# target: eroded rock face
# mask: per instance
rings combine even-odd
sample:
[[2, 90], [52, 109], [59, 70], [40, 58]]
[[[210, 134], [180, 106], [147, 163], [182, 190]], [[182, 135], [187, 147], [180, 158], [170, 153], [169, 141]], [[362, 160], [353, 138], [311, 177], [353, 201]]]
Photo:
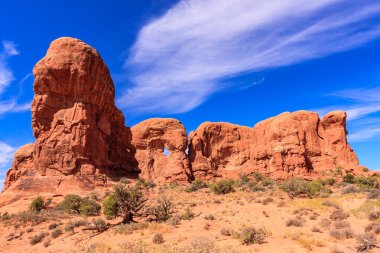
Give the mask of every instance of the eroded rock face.
[[346, 113], [338, 111], [330, 113], [320, 120], [317, 113], [305, 111], [299, 111], [292, 113], [285, 113], [258, 123], [253, 128], [224, 123], [204, 123], [195, 131], [190, 134], [189, 158], [195, 178], [203, 178], [207, 179], [218, 176], [235, 176], [246, 173], [258, 172], [276, 179], [283, 179], [291, 177], [307, 177], [320, 175], [322, 171], [335, 168], [336, 166], [351, 167], [356, 167], [358, 163], [357, 157], [346, 141]]
[[[91, 188], [95, 185], [104, 185], [109, 177], [136, 173], [137, 163], [134, 157], [135, 151], [131, 143], [131, 134], [130, 129], [126, 127], [124, 117], [121, 111], [117, 109], [114, 102], [115, 92], [114, 85], [106, 65], [96, 50], [78, 39], [68, 38], [61, 38], [52, 42], [45, 57], [38, 62], [34, 69], [34, 90], [35, 94], [32, 105], [32, 126], [36, 141], [33, 146], [33, 166], [26, 164], [30, 171], [36, 171], [39, 175], [53, 178], [59, 176], [65, 180], [67, 176], [75, 176], [82, 186]], [[9, 173], [9, 175], [17, 174], [14, 166]], [[12, 184], [12, 178], [8, 177], [7, 188]]]
[[131, 128], [133, 138], [132, 143], [136, 148], [136, 158], [139, 164], [139, 168], [141, 169], [141, 177], [145, 178], [152, 179], [156, 182], [175, 181], [180, 181], [185, 182], [191, 179], [190, 167], [186, 153], [187, 145], [187, 135], [185, 127], [183, 126], [181, 122], [175, 119], [170, 119], [152, 118], [144, 121], [136, 125]]
[[46, 56], [37, 63], [34, 69], [34, 99], [32, 105], [32, 128], [37, 141], [21, 148], [16, 152], [12, 167], [7, 174], [4, 191], [0, 197], [7, 199], [20, 198], [23, 193], [57, 192], [67, 194], [82, 189], [92, 189], [97, 186], [107, 186], [110, 180], [116, 180], [123, 176], [149, 178], [158, 183], [170, 181], [186, 182], [195, 178], [210, 179], [217, 177], [230, 177], [257, 172], [276, 179], [283, 179], [291, 177], [311, 177], [323, 175], [325, 171], [340, 166], [354, 170], [358, 164], [357, 157], [347, 142], [346, 135], [346, 114], [340, 111], [330, 113], [320, 120], [317, 113], [305, 111], [285, 113], [258, 123], [253, 128], [225, 123], [203, 123], [188, 137], [184, 126], [177, 119], [148, 119], [130, 128], [125, 126], [124, 116], [114, 103], [115, 92], [113, 83], [106, 65], [96, 50], [82, 41], [71, 38], [61, 38], [52, 42]]

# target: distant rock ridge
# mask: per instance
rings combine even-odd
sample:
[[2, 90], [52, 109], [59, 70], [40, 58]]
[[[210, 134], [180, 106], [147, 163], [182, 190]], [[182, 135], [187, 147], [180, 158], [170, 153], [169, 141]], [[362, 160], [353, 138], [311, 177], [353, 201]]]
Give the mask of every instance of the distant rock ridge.
[[107, 67], [98, 52], [92, 47], [77, 39], [65, 37], [52, 42], [45, 57], [38, 62], [34, 69], [34, 97], [32, 105], [32, 126], [36, 142], [23, 146], [16, 152], [12, 167], [7, 173], [3, 195], [8, 193], [53, 192], [66, 192], [78, 189], [92, 189], [99, 186], [108, 186], [122, 177], [136, 178], [141, 177], [152, 179], [159, 183], [171, 181], [188, 182], [197, 178], [209, 180], [219, 177], [236, 177], [240, 174], [247, 174], [258, 172], [276, 179], [284, 179], [292, 177], [314, 177], [323, 176], [324, 171], [340, 166], [354, 170], [358, 167], [358, 159], [346, 140], [346, 113], [341, 111], [332, 112], [320, 119], [317, 113], [307, 111], [287, 112], [258, 123], [253, 128], [226, 123], [217, 123], [205, 122], [187, 136], [186, 129], [179, 120], [155, 118], [146, 120], [130, 128], [126, 126], [123, 114], [114, 104], [115, 88]]

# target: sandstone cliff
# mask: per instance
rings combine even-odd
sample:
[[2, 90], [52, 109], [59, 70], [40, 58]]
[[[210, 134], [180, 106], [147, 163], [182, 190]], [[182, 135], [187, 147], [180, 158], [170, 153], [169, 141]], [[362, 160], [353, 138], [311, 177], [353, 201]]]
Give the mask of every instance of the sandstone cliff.
[[[114, 100], [115, 94], [115, 88], [106, 65], [97, 51], [88, 45], [77, 39], [69, 38], [61, 38], [52, 42], [45, 57], [38, 62], [33, 70], [34, 76], [34, 98], [32, 104], [32, 125], [36, 143], [22, 148], [16, 154], [14, 163], [6, 178], [5, 189], [11, 187], [19, 189], [31, 188], [51, 191], [63, 187], [72, 187], [73, 183], [85, 188], [91, 188], [95, 185], [105, 185], [108, 177], [126, 175], [137, 176], [137, 163], [134, 157], [135, 150], [131, 142], [132, 137], [130, 129], [126, 127], [124, 117], [121, 111], [116, 108]], [[28, 155], [20, 156], [21, 151]]]
[[[106, 186], [122, 177], [135, 178], [139, 176], [152, 179], [158, 183], [169, 181], [187, 182], [197, 178], [209, 180], [218, 177], [235, 177], [239, 174], [246, 174], [257, 172], [276, 179], [283, 179], [291, 177], [314, 177], [323, 175], [324, 171], [340, 166], [349, 169], [355, 169], [358, 165], [358, 159], [346, 140], [346, 113], [338, 111], [330, 113], [320, 119], [317, 113], [302, 111], [282, 114], [258, 123], [253, 127], [240, 126], [228, 123], [203, 123], [188, 136], [185, 127], [177, 119], [148, 119], [130, 128], [126, 127], [123, 113], [114, 105], [115, 88], [106, 65], [96, 50], [78, 39], [68, 38], [61, 38], [52, 42], [45, 57], [38, 62], [34, 69], [34, 99], [32, 105], [32, 126], [36, 141], [21, 148], [16, 152], [12, 168], [8, 171], [2, 196], [13, 192], [19, 197], [23, 193], [38, 192], [65, 193], [79, 189], [92, 189], [97, 186]], [[166, 148], [169, 154], [163, 154]]]
[[346, 140], [346, 113], [339, 111], [330, 113], [320, 120], [317, 113], [305, 111], [299, 111], [292, 113], [285, 113], [258, 123], [253, 128], [240, 126], [227, 123], [213, 123], [207, 122], [200, 125], [195, 131], [190, 134], [189, 147], [189, 157], [194, 176], [207, 179], [217, 176], [237, 176], [237, 174], [249, 174], [253, 172], [258, 172], [276, 179], [283, 179], [291, 177], [303, 177], [316, 176], [325, 170], [332, 169], [338, 166], [353, 168], [358, 166], [358, 159]]

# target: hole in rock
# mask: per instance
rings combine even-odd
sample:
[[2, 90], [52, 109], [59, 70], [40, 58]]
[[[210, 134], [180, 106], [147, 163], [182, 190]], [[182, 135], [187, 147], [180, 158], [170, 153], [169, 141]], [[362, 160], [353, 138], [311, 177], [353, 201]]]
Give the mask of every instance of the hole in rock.
[[165, 156], [170, 156], [170, 152], [168, 151], [166, 147], [164, 147], [163, 152]]

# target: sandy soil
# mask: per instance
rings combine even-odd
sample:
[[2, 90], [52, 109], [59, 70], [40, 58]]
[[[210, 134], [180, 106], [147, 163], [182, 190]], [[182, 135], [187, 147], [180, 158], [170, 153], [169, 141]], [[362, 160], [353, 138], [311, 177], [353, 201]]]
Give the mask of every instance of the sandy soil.
[[[204, 189], [191, 193], [185, 192], [183, 187], [177, 187], [173, 189], [150, 190], [150, 199], [165, 195], [172, 199], [176, 208], [176, 213], [182, 215], [188, 207], [196, 216], [191, 220], [182, 220], [178, 226], [174, 226], [164, 223], [149, 222], [147, 227], [125, 234], [116, 234], [114, 227], [120, 220], [109, 220], [110, 228], [105, 232], [99, 234], [92, 231], [84, 231], [80, 228], [75, 228], [75, 233], [65, 232], [57, 238], [51, 238], [51, 231], [47, 226], [55, 221], [46, 221], [34, 227], [31, 233], [30, 224], [21, 224], [2, 221], [0, 229], [0, 252], [20, 252], [24, 253], [33, 252], [114, 252], [131, 252], [127, 250], [120, 250], [120, 245], [141, 240], [151, 247], [155, 248], [155, 252], [169, 252], [168, 247], [186, 247], [196, 240], [201, 240], [211, 243], [223, 250], [219, 252], [282, 252], [286, 253], [309, 252], [356, 252], [357, 241], [354, 235], [364, 233], [364, 228], [369, 224], [368, 213], [380, 207], [379, 200], [373, 200], [369, 206], [364, 193], [346, 194], [342, 196], [339, 189], [334, 189], [334, 193], [329, 198], [291, 198], [285, 193], [278, 189], [267, 190], [266, 192], [250, 192], [238, 191], [223, 195], [216, 195], [208, 189]], [[321, 227], [321, 220], [328, 219], [335, 208], [323, 205], [327, 201], [335, 203], [351, 215], [346, 220], [354, 234], [353, 238], [345, 239], [336, 239], [330, 235], [330, 231], [334, 229], [334, 222], [328, 227]], [[269, 235], [262, 244], [242, 245], [241, 241], [235, 235], [240, 233], [244, 227], [265, 228]], [[0, 213], [16, 214], [27, 209], [32, 199], [25, 198], [0, 209]], [[90, 221], [97, 217], [72, 216], [64, 218], [57, 218], [55, 222], [62, 222], [61, 228], [71, 221], [86, 219]], [[42, 231], [49, 233], [42, 242], [35, 245], [30, 245], [30, 238]], [[287, 221], [299, 215], [304, 221], [302, 227], [286, 226]], [[153, 243], [152, 238], [157, 233], [163, 234], [164, 243], [159, 245]], [[230, 237], [221, 234], [221, 229], [227, 229], [234, 232]], [[53, 205], [61, 201], [63, 197], [54, 197]], [[264, 205], [263, 200], [269, 197], [274, 201]], [[44, 245], [46, 240], [50, 240], [49, 246]], [[104, 196], [103, 192], [98, 192], [98, 196]], [[11, 234], [17, 238], [9, 240]], [[377, 248], [370, 252], [380, 252]], [[145, 222], [139, 219], [139, 223]]]

